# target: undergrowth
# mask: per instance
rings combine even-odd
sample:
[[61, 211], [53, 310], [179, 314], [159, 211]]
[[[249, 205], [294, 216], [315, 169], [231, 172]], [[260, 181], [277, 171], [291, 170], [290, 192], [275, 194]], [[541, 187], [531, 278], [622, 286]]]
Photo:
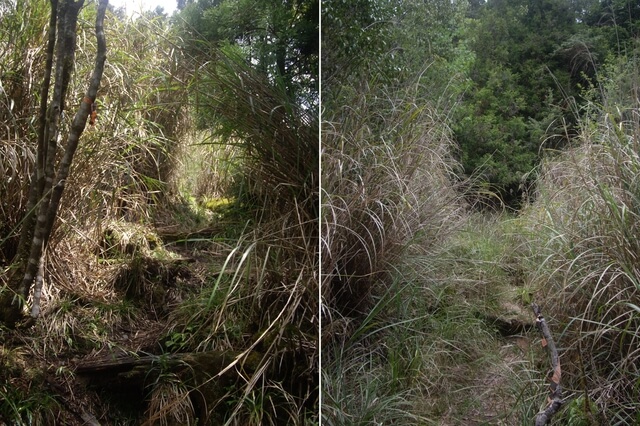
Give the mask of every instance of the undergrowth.
[[[421, 113], [406, 98], [399, 109], [382, 94], [371, 103], [367, 84], [344, 107], [331, 110], [323, 132], [323, 164], [327, 173], [324, 183], [323, 238], [323, 421], [329, 424], [524, 424], [531, 422], [547, 401], [549, 360], [535, 329], [530, 303], [539, 303], [560, 349], [565, 403], [552, 424], [592, 425], [599, 424], [638, 425], [638, 385], [640, 314], [637, 234], [640, 226], [640, 159], [637, 58], [631, 53], [602, 67], [598, 86], [587, 88], [583, 95], [592, 101], [575, 113], [578, 130], [563, 152], [545, 152], [545, 161], [530, 175], [536, 178], [530, 198], [519, 212], [507, 214], [484, 210], [480, 213], [454, 209], [461, 202], [432, 189], [455, 192], [456, 186], [428, 175], [417, 178], [408, 157], [419, 158], [426, 168], [436, 169], [411, 142], [415, 142], [413, 130], [420, 128], [419, 135], [432, 135], [413, 120]], [[437, 204], [413, 202], [447, 199], [447, 210]], [[415, 209], [429, 213], [427, 222], [422, 222]], [[428, 120], [431, 132], [438, 124]]]

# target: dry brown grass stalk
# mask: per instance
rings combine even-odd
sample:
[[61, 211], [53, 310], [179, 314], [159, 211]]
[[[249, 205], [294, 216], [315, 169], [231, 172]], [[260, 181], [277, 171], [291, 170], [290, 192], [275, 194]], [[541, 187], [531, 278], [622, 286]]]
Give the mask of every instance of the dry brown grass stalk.
[[325, 124], [323, 135], [323, 199], [322, 244], [323, 295], [324, 303], [342, 315], [364, 314], [370, 308], [372, 290], [377, 282], [385, 279], [402, 254], [419, 238], [422, 248], [427, 250], [445, 236], [461, 205], [453, 187], [455, 162], [451, 156], [453, 143], [446, 125], [430, 107], [415, 105], [411, 99], [380, 99], [373, 93], [362, 93], [353, 97], [352, 101], [333, 114]]
[[570, 382], [566, 384], [594, 402], [604, 419], [616, 418], [624, 424], [632, 424], [639, 394], [629, 380], [637, 371], [640, 360], [637, 344], [640, 338], [640, 272], [637, 263], [640, 252], [637, 236], [640, 231], [640, 184], [638, 177], [640, 157], [636, 148], [640, 137], [632, 123], [617, 123], [613, 116], [600, 111], [600, 121], [595, 125], [586, 122], [578, 145], [546, 163], [542, 170], [538, 186], [538, 200], [524, 211], [524, 216], [532, 225], [532, 235], [536, 236], [542, 266], [532, 275], [532, 280], [547, 300], [549, 312], [565, 327], [560, 343], [565, 349], [561, 356]]

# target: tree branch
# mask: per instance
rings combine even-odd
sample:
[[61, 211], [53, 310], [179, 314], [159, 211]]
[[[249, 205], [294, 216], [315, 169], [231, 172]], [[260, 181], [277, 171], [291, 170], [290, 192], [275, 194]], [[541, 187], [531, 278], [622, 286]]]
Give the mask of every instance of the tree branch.
[[[34, 231], [25, 272], [22, 281], [17, 290], [18, 295], [26, 299], [35, 278], [36, 278], [44, 247], [51, 230], [47, 227], [53, 224], [52, 216], [56, 217], [57, 209], [51, 209], [55, 171], [56, 154], [60, 120], [65, 101], [64, 99], [70, 79], [76, 45], [76, 31], [78, 15], [84, 0], [76, 2], [69, 0], [63, 0], [56, 12], [57, 16], [57, 36], [56, 67], [53, 97], [48, 109], [45, 122], [44, 143], [42, 144], [43, 152], [38, 152], [38, 162], [43, 160], [44, 174], [44, 186], [41, 190]], [[42, 170], [38, 170], [38, 185], [40, 185], [40, 174]]]
[[537, 414], [535, 420], [535, 426], [542, 426], [546, 425], [560, 408], [562, 404], [562, 389], [560, 384], [561, 378], [561, 367], [558, 352], [553, 338], [546, 322], [541, 312], [541, 308], [536, 304], [532, 302], [532, 307], [533, 311], [536, 316], [536, 325], [543, 337], [542, 344], [547, 347], [551, 360], [551, 365], [552, 369], [550, 373], [550, 394], [547, 405], [544, 410]]
[[[72, 160], [96, 97], [104, 69], [106, 58], [106, 43], [104, 29], [104, 19], [109, 0], [99, 0], [95, 29], [97, 41], [97, 49], [95, 65], [87, 91], [76, 113], [69, 132], [66, 149], [56, 169], [56, 152], [58, 140], [60, 118], [65, 105], [65, 99], [73, 68], [76, 45], [76, 30], [79, 11], [84, 4], [83, 0], [50, 0], [52, 8], [46, 59], [47, 68], [42, 88], [42, 101], [39, 112], [38, 149], [36, 169], [31, 184], [28, 209], [23, 227], [20, 244], [24, 244], [17, 259], [19, 273], [11, 280], [10, 291], [0, 295], [0, 320], [10, 327], [14, 326], [20, 317], [23, 303], [26, 299], [36, 278], [32, 316], [36, 317], [39, 313], [39, 297], [41, 293], [42, 277], [38, 277], [38, 271], [42, 271], [42, 256], [56, 218], [65, 183], [68, 176]], [[55, 79], [52, 99], [47, 109], [46, 104], [49, 91], [54, 50], [56, 54]]]
[[18, 246], [15, 276], [23, 277], [26, 269], [25, 263], [28, 259], [36, 221], [36, 212], [38, 208], [38, 203], [42, 196], [44, 188], [44, 174], [46, 150], [46, 137], [48, 98], [53, 60], [55, 50], [56, 30], [58, 0], [50, 0], [51, 10], [48, 35], [47, 53], [45, 63], [45, 72], [40, 94], [40, 104], [38, 116], [38, 122], [37, 159], [35, 168], [32, 174], [28, 199], [23, 220], [21, 234]]
[[[46, 222], [44, 227], [43, 242], [45, 247], [56, 219], [66, 180], [69, 174], [70, 167], [81, 135], [86, 125], [87, 119], [91, 111], [91, 107], [96, 98], [103, 72], [106, 59], [106, 43], [104, 31], [104, 19], [108, 0], [100, 0], [96, 18], [95, 30], [97, 42], [97, 49], [95, 65], [87, 92], [80, 105], [71, 126], [64, 154], [60, 162], [48, 205], [48, 211], [45, 217]], [[36, 282], [32, 312], [32, 317], [37, 317], [39, 313], [39, 300], [41, 293], [42, 278]], [[63, 81], [68, 84], [72, 62], [68, 63], [69, 57], [65, 57]], [[68, 38], [67, 43], [72, 44], [75, 52], [75, 25], [72, 25], [74, 38]], [[84, 0], [80, 0], [73, 5], [79, 10]], [[63, 86], [63, 95], [67, 88]]]

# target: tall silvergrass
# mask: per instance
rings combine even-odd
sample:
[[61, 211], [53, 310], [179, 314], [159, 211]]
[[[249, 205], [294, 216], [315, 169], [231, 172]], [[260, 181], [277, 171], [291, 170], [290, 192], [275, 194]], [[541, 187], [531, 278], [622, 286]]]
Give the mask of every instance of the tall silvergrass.
[[344, 316], [367, 314], [371, 306], [374, 286], [388, 277], [392, 267], [419, 236], [421, 249], [428, 249], [444, 238], [461, 206], [453, 186], [456, 165], [451, 155], [454, 145], [447, 125], [437, 111], [427, 104], [419, 105], [409, 92], [401, 92], [391, 95], [377, 93], [373, 90], [364, 89], [345, 95], [345, 104], [326, 114], [323, 126], [322, 155], [323, 174], [322, 261], [323, 280], [322, 295], [325, 306]]
[[530, 225], [532, 255], [541, 262], [531, 275], [532, 282], [547, 304], [547, 316], [552, 318], [558, 335], [563, 373], [562, 379], [569, 396], [580, 397], [584, 403], [574, 404], [564, 413], [566, 420], [575, 419], [579, 412], [592, 420], [594, 424], [638, 424], [640, 408], [640, 390], [638, 383], [640, 359], [640, 245], [638, 238], [640, 231], [640, 135], [639, 126], [640, 106], [637, 102], [624, 108], [612, 98], [607, 98], [604, 107], [591, 105], [592, 111], [581, 120], [582, 129], [578, 139], [572, 148], [545, 162], [540, 171], [536, 201], [523, 211], [522, 219]]
[[[175, 68], [177, 54], [168, 40], [169, 30], [165, 21], [148, 19], [128, 20], [109, 14], [105, 28], [109, 46], [109, 58], [96, 102], [98, 115], [95, 125], [88, 127], [81, 140], [62, 202], [61, 212], [51, 237], [54, 245], [72, 228], [86, 225], [100, 233], [102, 221], [124, 216], [133, 221], [149, 219], [149, 206], [166, 191], [174, 164], [172, 158], [177, 146], [176, 139], [185, 126], [184, 91], [179, 87], [180, 71]], [[4, 75], [10, 75], [16, 88], [1, 101], [7, 108], [0, 134], [0, 172], [9, 177], [0, 182], [2, 232], [0, 242], [5, 261], [9, 263], [13, 258], [25, 205], [26, 189], [34, 160], [33, 145], [35, 138], [32, 114], [38, 95], [44, 53], [40, 52], [49, 9], [46, 1], [17, 2], [4, 16], [1, 25], [6, 27], [1, 37], [6, 37], [5, 50], [0, 58], [0, 74], [5, 88]], [[74, 75], [69, 89], [68, 100], [71, 110], [82, 100], [84, 79], [80, 77], [90, 72], [96, 47], [91, 28], [80, 26]], [[83, 8], [81, 19], [89, 21], [94, 20], [95, 8]], [[100, 239], [85, 233], [85, 243]], [[72, 114], [63, 119], [63, 129], [68, 127]], [[20, 93], [20, 104], [15, 100], [13, 92]], [[59, 234], [59, 224], [66, 224]]]
[[44, 71], [46, 34], [43, 30], [49, 20], [49, 8], [47, 0], [36, 0], [28, 2], [15, 2], [7, 0], [0, 0], [0, 177], [0, 256], [0, 265], [7, 265], [16, 253], [19, 234], [19, 228], [26, 202], [28, 183], [35, 161], [35, 144], [28, 142], [35, 139], [36, 124], [33, 112], [37, 110], [38, 102], [37, 95]]
[[191, 86], [201, 114], [212, 114], [213, 133], [217, 136], [213, 142], [236, 147], [240, 150], [240, 165], [244, 179], [243, 193], [264, 213], [273, 213], [277, 217], [284, 212], [296, 211], [301, 214], [300, 219], [304, 222], [317, 220], [318, 158], [318, 134], [317, 105], [299, 105], [286, 90], [279, 78], [267, 76], [250, 66], [240, 51], [232, 47], [223, 47], [214, 53], [211, 61], [200, 68]]
[[[454, 148], [445, 119], [427, 103], [420, 103], [410, 90], [394, 89], [389, 92], [373, 88], [375, 81], [358, 89], [346, 87], [331, 96], [332, 103], [323, 115], [322, 156], [322, 218], [321, 222], [322, 296], [322, 324], [323, 424], [428, 424], [424, 408], [416, 405], [416, 401], [427, 397], [431, 385], [421, 372], [431, 367], [438, 348], [424, 344], [425, 315], [435, 298], [425, 280], [409, 277], [408, 255], [429, 256], [448, 235], [461, 215], [462, 205], [454, 186], [456, 165], [451, 154]], [[334, 106], [339, 98], [343, 106]]]
[[[310, 278], [304, 271], [298, 270], [298, 276], [287, 276], [278, 271], [273, 263], [286, 247], [275, 247], [265, 254], [260, 247], [265, 242], [261, 239], [242, 239], [230, 252], [221, 268], [216, 268], [217, 277], [209, 282], [200, 294], [184, 302], [172, 315], [173, 326], [168, 335], [178, 339], [181, 351], [207, 352], [212, 351], [236, 353], [235, 359], [220, 371], [210, 371], [214, 388], [219, 375], [227, 378], [230, 372], [243, 372], [233, 380], [225, 379], [225, 388], [218, 391], [226, 394], [221, 401], [208, 401], [209, 416], [217, 422], [229, 425], [304, 424], [317, 416], [317, 371], [314, 366], [317, 348], [317, 332], [310, 323], [313, 315], [306, 313], [313, 301], [309, 301]], [[195, 391], [205, 392], [210, 383], [206, 382]]]
[[226, 424], [303, 424], [317, 417], [318, 387], [317, 355], [318, 325], [318, 124], [315, 105], [298, 105], [278, 80], [257, 71], [233, 47], [214, 51], [212, 61], [200, 67], [191, 86], [193, 97], [198, 99], [197, 106], [213, 117], [212, 143], [220, 144], [219, 152], [232, 154], [234, 166], [226, 170], [236, 175], [229, 182], [242, 182], [227, 188], [209, 188], [221, 193], [205, 194], [235, 196], [250, 213], [251, 225], [230, 253], [217, 280], [204, 290], [204, 297], [185, 303], [186, 311], [179, 311], [176, 318], [183, 318], [175, 331], [189, 336], [185, 347], [197, 351], [217, 349], [242, 351], [237, 360], [227, 368], [232, 371], [245, 364], [252, 365], [253, 372], [237, 379], [237, 386], [230, 394], [230, 409], [225, 418]]
[[[172, 30], [162, 18], [119, 19], [110, 15], [106, 36], [110, 44], [109, 58], [105, 68], [102, 87], [96, 100], [98, 116], [95, 125], [87, 130], [72, 172], [75, 193], [66, 195], [67, 200], [87, 213], [84, 223], [99, 224], [104, 219], [123, 217], [130, 221], [148, 221], [153, 213], [153, 205], [175, 189], [170, 185], [180, 145], [179, 141], [188, 126], [185, 89], [180, 81], [184, 76], [185, 70], [177, 69], [175, 64], [181, 58], [171, 42]], [[80, 37], [78, 68], [85, 64], [95, 48], [90, 38]]]

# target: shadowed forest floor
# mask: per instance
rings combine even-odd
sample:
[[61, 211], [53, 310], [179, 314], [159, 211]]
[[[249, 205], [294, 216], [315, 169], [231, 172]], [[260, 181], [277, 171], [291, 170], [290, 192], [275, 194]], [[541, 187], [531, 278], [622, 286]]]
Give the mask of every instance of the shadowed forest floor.
[[[247, 346], [239, 342], [255, 338], [256, 329], [249, 323], [226, 324], [220, 333], [227, 339], [227, 343], [207, 343], [206, 338], [214, 339], [195, 327], [207, 327], [207, 319], [198, 324], [184, 321], [202, 312], [208, 302], [222, 304], [233, 274], [238, 274], [239, 257], [231, 255], [242, 227], [236, 212], [230, 212], [227, 203], [221, 208], [199, 213], [202, 217], [176, 215], [178, 211], [189, 213], [188, 206], [179, 206], [154, 227], [121, 221], [105, 224], [95, 253], [82, 253], [85, 264], [83, 280], [64, 282], [69, 286], [45, 287], [40, 318], [13, 331], [4, 330], [0, 344], [0, 363], [9, 369], [11, 387], [2, 387], [3, 392], [30, 393], [34, 406], [44, 422], [53, 421], [58, 424], [155, 424], [160, 421], [179, 424], [209, 417], [209, 422], [221, 421], [233, 398], [231, 389], [239, 373], [253, 373], [261, 360], [239, 355]], [[231, 372], [218, 378], [214, 376], [239, 358], [239, 363]], [[217, 358], [187, 355], [195, 350], [205, 354], [217, 354]], [[247, 280], [255, 279], [249, 273]]]

